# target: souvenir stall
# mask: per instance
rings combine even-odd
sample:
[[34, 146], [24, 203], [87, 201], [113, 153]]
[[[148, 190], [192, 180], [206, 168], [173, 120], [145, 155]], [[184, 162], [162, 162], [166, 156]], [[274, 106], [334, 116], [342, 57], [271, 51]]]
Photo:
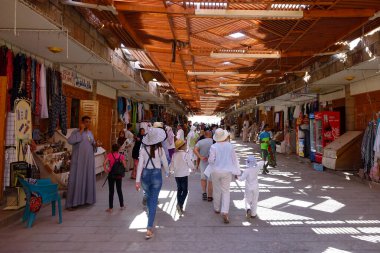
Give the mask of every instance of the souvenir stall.
[[[3, 45], [0, 49], [0, 76], [6, 76], [7, 82], [6, 86], [7, 92], [5, 111], [0, 113], [6, 113], [6, 132], [4, 158], [4, 185], [7, 197], [11, 196], [16, 191], [18, 201], [22, 198], [18, 189], [17, 176], [22, 176], [30, 178], [50, 178], [54, 182], [59, 183], [61, 188], [65, 188], [70, 168], [71, 148], [62, 136], [68, 137], [70, 133], [68, 120], [73, 117], [69, 110], [60, 68], [47, 61], [20, 50], [12, 45], [12, 49]], [[101, 164], [105, 157], [101, 155], [97, 164]], [[103, 154], [104, 150], [99, 147], [98, 154]], [[21, 207], [20, 202], [12, 206]]]

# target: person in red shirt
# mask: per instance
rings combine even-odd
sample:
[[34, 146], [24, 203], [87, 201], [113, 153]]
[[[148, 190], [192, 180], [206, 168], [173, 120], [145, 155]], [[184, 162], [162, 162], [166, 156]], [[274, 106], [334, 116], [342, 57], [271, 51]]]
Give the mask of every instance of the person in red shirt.
[[[119, 200], [121, 210], [125, 209], [122, 190], [122, 176], [119, 176], [115, 178], [113, 177], [108, 177], [109, 193], [109, 208], [105, 210], [110, 213], [112, 212], [113, 208], [114, 187], [116, 182], [116, 188]], [[126, 166], [125, 156], [119, 153], [120, 146], [116, 143], [112, 145], [112, 152], [107, 155], [105, 160], [103, 164], [104, 169], [106, 173], [110, 173], [112, 167], [115, 163], [115, 161], [120, 160], [123, 164], [125, 168]]]

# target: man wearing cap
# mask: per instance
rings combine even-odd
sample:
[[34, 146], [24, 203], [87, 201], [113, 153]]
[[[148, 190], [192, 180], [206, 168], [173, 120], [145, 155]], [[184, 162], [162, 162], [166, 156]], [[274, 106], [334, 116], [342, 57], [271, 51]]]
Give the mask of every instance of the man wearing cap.
[[229, 135], [228, 131], [218, 128], [215, 132], [213, 139], [217, 142], [211, 146], [209, 158], [208, 159], [209, 165], [205, 172], [206, 176], [211, 173], [213, 184], [214, 211], [218, 214], [221, 212], [224, 223], [229, 223], [229, 217], [228, 217], [230, 202], [230, 183], [233, 175], [240, 175], [240, 169], [239, 164], [234, 147], [231, 143], [227, 141]]
[[[199, 166], [201, 175], [202, 198], [205, 202], [207, 199], [210, 203], [213, 200], [212, 195], [212, 182], [209, 177], [208, 179], [204, 173], [208, 165], [208, 159], [210, 151], [211, 146], [213, 145], [212, 132], [208, 130], [209, 131], [205, 131], [204, 136], [205, 138], [199, 141], [198, 142], [195, 146], [194, 151], [195, 154], [200, 160]], [[206, 187], [207, 189], [207, 194], [206, 191]]]

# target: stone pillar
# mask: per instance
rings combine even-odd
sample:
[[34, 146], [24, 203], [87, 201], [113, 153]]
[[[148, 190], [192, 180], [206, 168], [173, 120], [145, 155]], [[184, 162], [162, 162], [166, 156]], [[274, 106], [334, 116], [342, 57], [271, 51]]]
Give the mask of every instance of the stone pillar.
[[346, 121], [345, 123], [346, 127], [346, 131], [351, 131], [355, 130], [355, 99], [350, 93], [350, 85], [345, 85], [345, 111]]

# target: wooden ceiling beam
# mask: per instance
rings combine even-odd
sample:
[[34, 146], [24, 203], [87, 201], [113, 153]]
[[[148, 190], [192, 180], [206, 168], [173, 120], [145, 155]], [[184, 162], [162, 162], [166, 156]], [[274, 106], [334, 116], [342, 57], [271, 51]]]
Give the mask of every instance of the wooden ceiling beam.
[[[304, 5], [309, 5], [313, 6], [315, 5], [319, 6], [330, 5], [334, 4], [334, 1], [316, 1], [312, 2], [308, 1], [277, 1], [259, 0], [255, 0], [254, 3], [257, 4], [285, 4]], [[228, 4], [240, 4], [238, 5], [245, 4], [252, 4], [251, 2], [247, 2], [247, 0], [234, 0], [233, 2], [229, 2], [228, 0]], [[181, 3], [185, 1], [181, 0], [170, 0], [171, 2], [176, 3]], [[197, 2], [204, 2], [204, 0], [193, 0], [192, 2], [196, 3]], [[122, 0], [114, 0], [114, 2], [120, 1], [124, 1]]]
[[[345, 34], [339, 35], [339, 37], [329, 41], [330, 42], [326, 43], [328, 46], [322, 49], [321, 52], [322, 52], [328, 49], [338, 41], [342, 40], [344, 38], [352, 33], [357, 30], [368, 22], [367, 18], [366, 20], [365, 18], [363, 21], [356, 25], [352, 27], [349, 31], [344, 33]], [[307, 59], [303, 61], [299, 64], [293, 67], [292, 70], [296, 69], [301, 66], [305, 66], [303, 65], [308, 62], [312, 57], [308, 57]]]
[[[203, 18], [199, 16], [195, 16], [195, 8], [184, 8], [178, 5], [173, 5], [166, 7], [160, 7], [152, 5], [144, 5], [137, 3], [130, 3], [115, 1], [114, 5], [117, 10], [123, 12], [142, 12], [155, 13], [185, 15], [190, 15], [196, 17]], [[376, 10], [372, 9], [345, 9], [327, 10], [323, 10], [313, 9], [311, 10], [304, 10], [304, 15], [303, 19], [333, 18], [350, 18], [371, 17], [375, 14]], [[334, 2], [327, 2], [329, 3], [324, 5], [332, 5]], [[304, 3], [304, 4], [310, 5], [310, 2]], [[285, 3], [279, 2], [280, 5]], [[317, 3], [314, 5], [322, 5]], [[232, 18], [227, 16], [226, 16], [226, 18]], [[294, 4], [299, 4], [297, 3], [291, 3]]]
[[309, 19], [328, 18], [368, 18], [373, 16], [376, 12], [376, 10], [372, 9], [337, 9], [335, 10], [305, 10], [304, 13], [304, 19]]

